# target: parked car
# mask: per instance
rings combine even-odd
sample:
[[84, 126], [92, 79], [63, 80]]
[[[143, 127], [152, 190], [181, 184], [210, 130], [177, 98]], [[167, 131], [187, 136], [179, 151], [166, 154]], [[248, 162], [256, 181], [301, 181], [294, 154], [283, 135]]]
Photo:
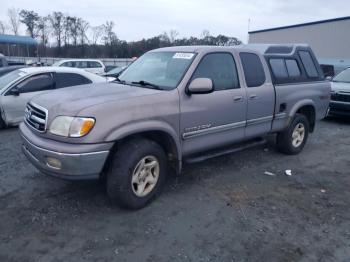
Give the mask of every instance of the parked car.
[[100, 60], [88, 59], [71, 59], [67, 60], [61, 60], [53, 64], [52, 66], [61, 67], [70, 67], [83, 69], [92, 73], [98, 74], [100, 75], [105, 73], [105, 65]]
[[119, 66], [113, 65], [106, 65], [105, 68], [105, 72], [111, 71], [111, 70], [116, 68]]
[[13, 71], [1, 77], [0, 78], [0, 128], [17, 125], [23, 120], [25, 108], [28, 101], [35, 96], [55, 89], [59, 89], [73, 86], [94, 83], [102, 83], [107, 82], [106, 78], [79, 69], [54, 67], [29, 67]]
[[331, 99], [329, 109], [329, 115], [344, 116], [350, 116], [350, 68], [348, 68], [340, 73], [332, 79], [331, 84]]
[[276, 45], [250, 45], [237, 47], [203, 47], [199, 46], [162, 48], [148, 52], [127, 68], [115, 83], [92, 86], [88, 89], [77, 87], [35, 97], [27, 106], [25, 122], [19, 126], [23, 142], [23, 151], [32, 164], [44, 173], [66, 179], [80, 180], [87, 179], [97, 179], [105, 174], [108, 196], [121, 206], [134, 209], [143, 207], [159, 194], [170, 167], [180, 172], [183, 161], [194, 162], [253, 146], [263, 141], [259, 138], [271, 133], [277, 133], [277, 148], [285, 154], [298, 154], [303, 148], [310, 132], [314, 132], [316, 121], [325, 117], [330, 100], [330, 82], [325, 80], [321, 69], [310, 47], [303, 45], [280, 46]]
[[108, 77], [112, 77], [116, 78], [120, 76], [119, 75], [128, 67], [126, 66], [122, 67], [117, 67], [111, 70], [104, 74], [104, 76]]
[[13, 66], [1, 67], [0, 70], [0, 77], [15, 70], [20, 69], [26, 67], [23, 65], [21, 66]]

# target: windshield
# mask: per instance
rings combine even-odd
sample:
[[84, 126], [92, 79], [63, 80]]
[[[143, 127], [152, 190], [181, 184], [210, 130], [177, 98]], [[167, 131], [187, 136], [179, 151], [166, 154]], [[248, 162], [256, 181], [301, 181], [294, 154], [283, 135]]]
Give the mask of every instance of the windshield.
[[133, 63], [123, 72], [119, 78], [121, 81], [125, 81], [127, 84], [134, 83], [140, 83], [144, 87], [151, 88], [157, 86], [161, 89], [168, 90], [176, 88], [190, 65], [195, 57], [194, 53], [166, 52], [150, 52], [142, 56]]
[[21, 77], [27, 74], [20, 70], [16, 70], [14, 71], [13, 71], [0, 77], [0, 90], [1, 90], [7, 86], [9, 84], [20, 77]]
[[350, 83], [350, 69], [347, 69], [345, 70], [340, 73], [335, 77], [334, 76], [333, 82], [341, 82]]

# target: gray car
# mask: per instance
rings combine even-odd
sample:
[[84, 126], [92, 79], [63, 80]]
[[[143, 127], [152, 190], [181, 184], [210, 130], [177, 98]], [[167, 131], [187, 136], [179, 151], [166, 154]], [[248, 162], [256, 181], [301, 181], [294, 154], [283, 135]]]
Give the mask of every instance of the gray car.
[[72, 86], [89, 84], [90, 83], [105, 83], [108, 79], [79, 69], [54, 67], [28, 67], [15, 70], [1, 77], [0, 78], [0, 129], [9, 126], [17, 126], [21, 121], [22, 123], [27, 102], [31, 100], [35, 96], [57, 89], [66, 88]]
[[350, 116], [350, 68], [343, 71], [333, 78], [331, 85], [332, 90], [331, 93], [331, 100], [329, 109], [329, 113], [330, 115], [341, 116]]
[[314, 132], [316, 121], [325, 117], [330, 100], [330, 83], [325, 80], [320, 67], [311, 49], [305, 45], [249, 45], [236, 47], [202, 47], [198, 46], [162, 48], [148, 52], [130, 65], [114, 83], [93, 85], [87, 89], [76, 87], [35, 97], [27, 106], [25, 122], [20, 125], [24, 154], [43, 173], [66, 179], [76, 180], [106, 178], [107, 192], [110, 198], [121, 206], [129, 208], [142, 208], [158, 195], [170, 169], [180, 173], [183, 161], [194, 162], [240, 150], [260, 143], [263, 136], [273, 133], [277, 134], [277, 148], [285, 154], [298, 154], [303, 148], [310, 132]]

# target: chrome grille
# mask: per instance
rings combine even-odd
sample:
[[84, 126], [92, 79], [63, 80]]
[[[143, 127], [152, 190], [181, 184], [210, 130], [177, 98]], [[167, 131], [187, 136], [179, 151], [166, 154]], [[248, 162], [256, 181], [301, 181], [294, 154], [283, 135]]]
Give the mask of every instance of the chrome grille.
[[40, 106], [33, 103], [28, 103], [26, 108], [25, 111], [25, 122], [31, 127], [36, 130], [40, 132], [44, 132], [46, 131], [46, 127], [47, 117], [48, 114], [46, 109]]

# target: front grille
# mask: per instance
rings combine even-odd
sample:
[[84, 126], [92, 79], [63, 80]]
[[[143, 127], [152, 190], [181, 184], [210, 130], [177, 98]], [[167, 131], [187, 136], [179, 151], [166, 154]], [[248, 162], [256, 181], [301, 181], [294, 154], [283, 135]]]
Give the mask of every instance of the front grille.
[[46, 109], [42, 107], [32, 103], [28, 103], [25, 112], [25, 122], [31, 127], [40, 132], [44, 132], [46, 131], [46, 127], [47, 117], [48, 114]]
[[350, 102], [350, 92], [349, 94], [337, 93], [333, 93], [331, 96], [331, 100], [336, 101], [346, 102]]

